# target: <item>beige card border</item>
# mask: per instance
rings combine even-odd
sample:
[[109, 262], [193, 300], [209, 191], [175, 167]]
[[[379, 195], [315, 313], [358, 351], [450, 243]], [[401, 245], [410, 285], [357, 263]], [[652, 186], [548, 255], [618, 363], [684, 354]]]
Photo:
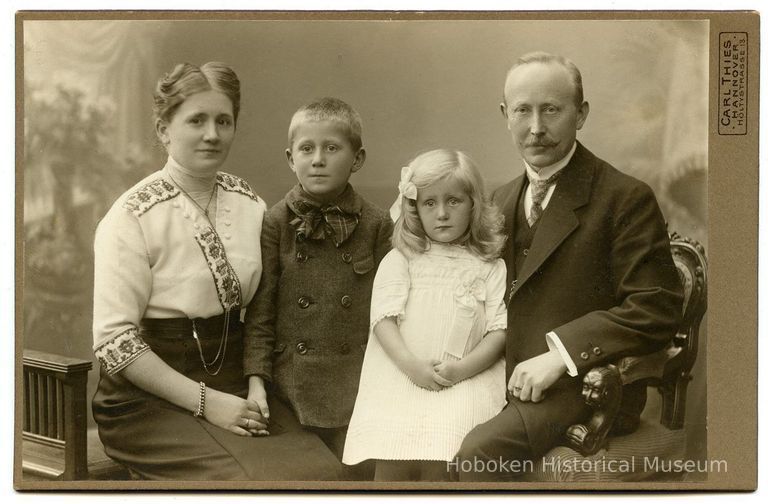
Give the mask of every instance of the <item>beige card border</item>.
[[[397, 490], [439, 491], [444, 490], [553, 490], [557, 491], [630, 490], [692, 491], [711, 490], [754, 490], [757, 485], [757, 310], [759, 87], [759, 16], [758, 12], [670, 11], [571, 11], [549, 12], [469, 11], [397, 12], [393, 11], [299, 12], [274, 11], [226, 12], [196, 11], [55, 11], [37, 12], [25, 11], [16, 14], [16, 235], [15, 376], [14, 487], [19, 490], [210, 490]], [[370, 482], [144, 482], [119, 481], [27, 482], [21, 480], [21, 440], [18, 434], [21, 421], [21, 359], [23, 340], [22, 280], [18, 274], [23, 264], [22, 236], [23, 224], [23, 20], [70, 20], [132, 19], [137, 20], [289, 20], [303, 19], [326, 20], [590, 20], [706, 19], [710, 22], [709, 131], [709, 221], [708, 250], [709, 302], [707, 320], [707, 457], [727, 461], [728, 473], [710, 473], [706, 482], [603, 483], [599, 484], [561, 483], [460, 483], [404, 483], [378, 484]], [[722, 32], [746, 32], [748, 39], [748, 102], [746, 135], [718, 135], [718, 34]]]

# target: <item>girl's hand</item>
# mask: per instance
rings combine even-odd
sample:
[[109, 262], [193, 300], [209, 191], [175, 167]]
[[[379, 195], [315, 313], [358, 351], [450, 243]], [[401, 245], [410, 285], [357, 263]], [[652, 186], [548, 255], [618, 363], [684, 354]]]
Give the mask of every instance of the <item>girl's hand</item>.
[[258, 404], [254, 401], [243, 399], [234, 395], [221, 392], [214, 389], [207, 388], [204, 418], [212, 424], [242, 436], [252, 436], [254, 432], [265, 431], [267, 427], [266, 421], [260, 412]]
[[439, 375], [433, 368], [432, 376], [435, 381], [439, 384], [444, 387], [450, 387], [454, 385], [454, 382], [451, 381]]
[[406, 373], [413, 383], [420, 387], [430, 390], [438, 391], [445, 387], [439, 383], [435, 378], [433, 367], [441, 361], [433, 360], [429, 360], [415, 359], [407, 366]]
[[462, 361], [445, 361], [437, 363], [433, 368], [434, 372], [442, 379], [448, 382], [452, 385], [461, 381], [466, 378], [463, 374], [463, 368], [460, 363]]

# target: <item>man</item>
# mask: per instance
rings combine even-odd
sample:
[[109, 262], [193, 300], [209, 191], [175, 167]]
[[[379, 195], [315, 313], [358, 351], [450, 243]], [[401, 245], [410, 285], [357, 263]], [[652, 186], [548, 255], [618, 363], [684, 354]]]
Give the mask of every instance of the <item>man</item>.
[[508, 331], [506, 351], [509, 404], [499, 415], [469, 432], [458, 454], [459, 466], [459, 478], [464, 481], [509, 479], [513, 471], [482, 472], [483, 466], [493, 469], [503, 462], [534, 460], [562, 441], [568, 426], [584, 420], [588, 413], [580, 394], [582, 376], [592, 367], [613, 362], [625, 355], [648, 353], [660, 348], [673, 336], [681, 316], [682, 292], [671, 255], [664, 220], [651, 189], [645, 184], [616, 170], [576, 141], [576, 132], [586, 123], [590, 105], [584, 100], [580, 72], [570, 60], [545, 53], [531, 53], [520, 58], [507, 74], [501, 110], [511, 135], [525, 162], [526, 173], [496, 191], [493, 199], [504, 213], [508, 240], [504, 257], [508, 272]]

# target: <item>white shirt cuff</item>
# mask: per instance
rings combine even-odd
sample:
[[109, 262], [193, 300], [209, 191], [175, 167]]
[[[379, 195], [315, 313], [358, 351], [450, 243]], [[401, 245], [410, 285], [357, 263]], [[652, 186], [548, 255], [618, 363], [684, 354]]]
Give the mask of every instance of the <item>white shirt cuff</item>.
[[555, 332], [550, 332], [546, 334], [546, 340], [549, 350], [557, 349], [567, 368], [568, 375], [574, 377], [578, 375], [577, 367], [559, 338]]

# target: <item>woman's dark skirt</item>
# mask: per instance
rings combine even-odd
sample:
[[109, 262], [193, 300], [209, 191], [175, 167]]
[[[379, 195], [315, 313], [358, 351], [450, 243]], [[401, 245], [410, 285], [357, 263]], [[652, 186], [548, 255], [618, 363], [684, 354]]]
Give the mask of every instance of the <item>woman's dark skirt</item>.
[[[289, 409], [281, 401], [270, 398], [270, 435], [263, 437], [243, 437], [213, 425], [185, 410], [140, 389], [119, 374], [109, 376], [102, 369], [98, 389], [93, 401], [93, 411], [101, 440], [108, 455], [146, 479], [209, 481], [213, 480], [306, 481], [338, 479], [341, 467], [337, 459], [316, 435], [302, 429]], [[223, 367], [217, 376], [210, 376], [204, 369], [192, 332], [191, 321], [184, 319], [144, 319], [139, 334], [158, 356], [174, 369], [195, 381], [204, 381], [208, 387], [243, 397], [247, 396], [247, 386], [242, 369], [242, 325], [236, 320], [231, 322]], [[218, 351], [224, 316], [203, 320], [195, 320], [204, 358], [210, 363]]]

